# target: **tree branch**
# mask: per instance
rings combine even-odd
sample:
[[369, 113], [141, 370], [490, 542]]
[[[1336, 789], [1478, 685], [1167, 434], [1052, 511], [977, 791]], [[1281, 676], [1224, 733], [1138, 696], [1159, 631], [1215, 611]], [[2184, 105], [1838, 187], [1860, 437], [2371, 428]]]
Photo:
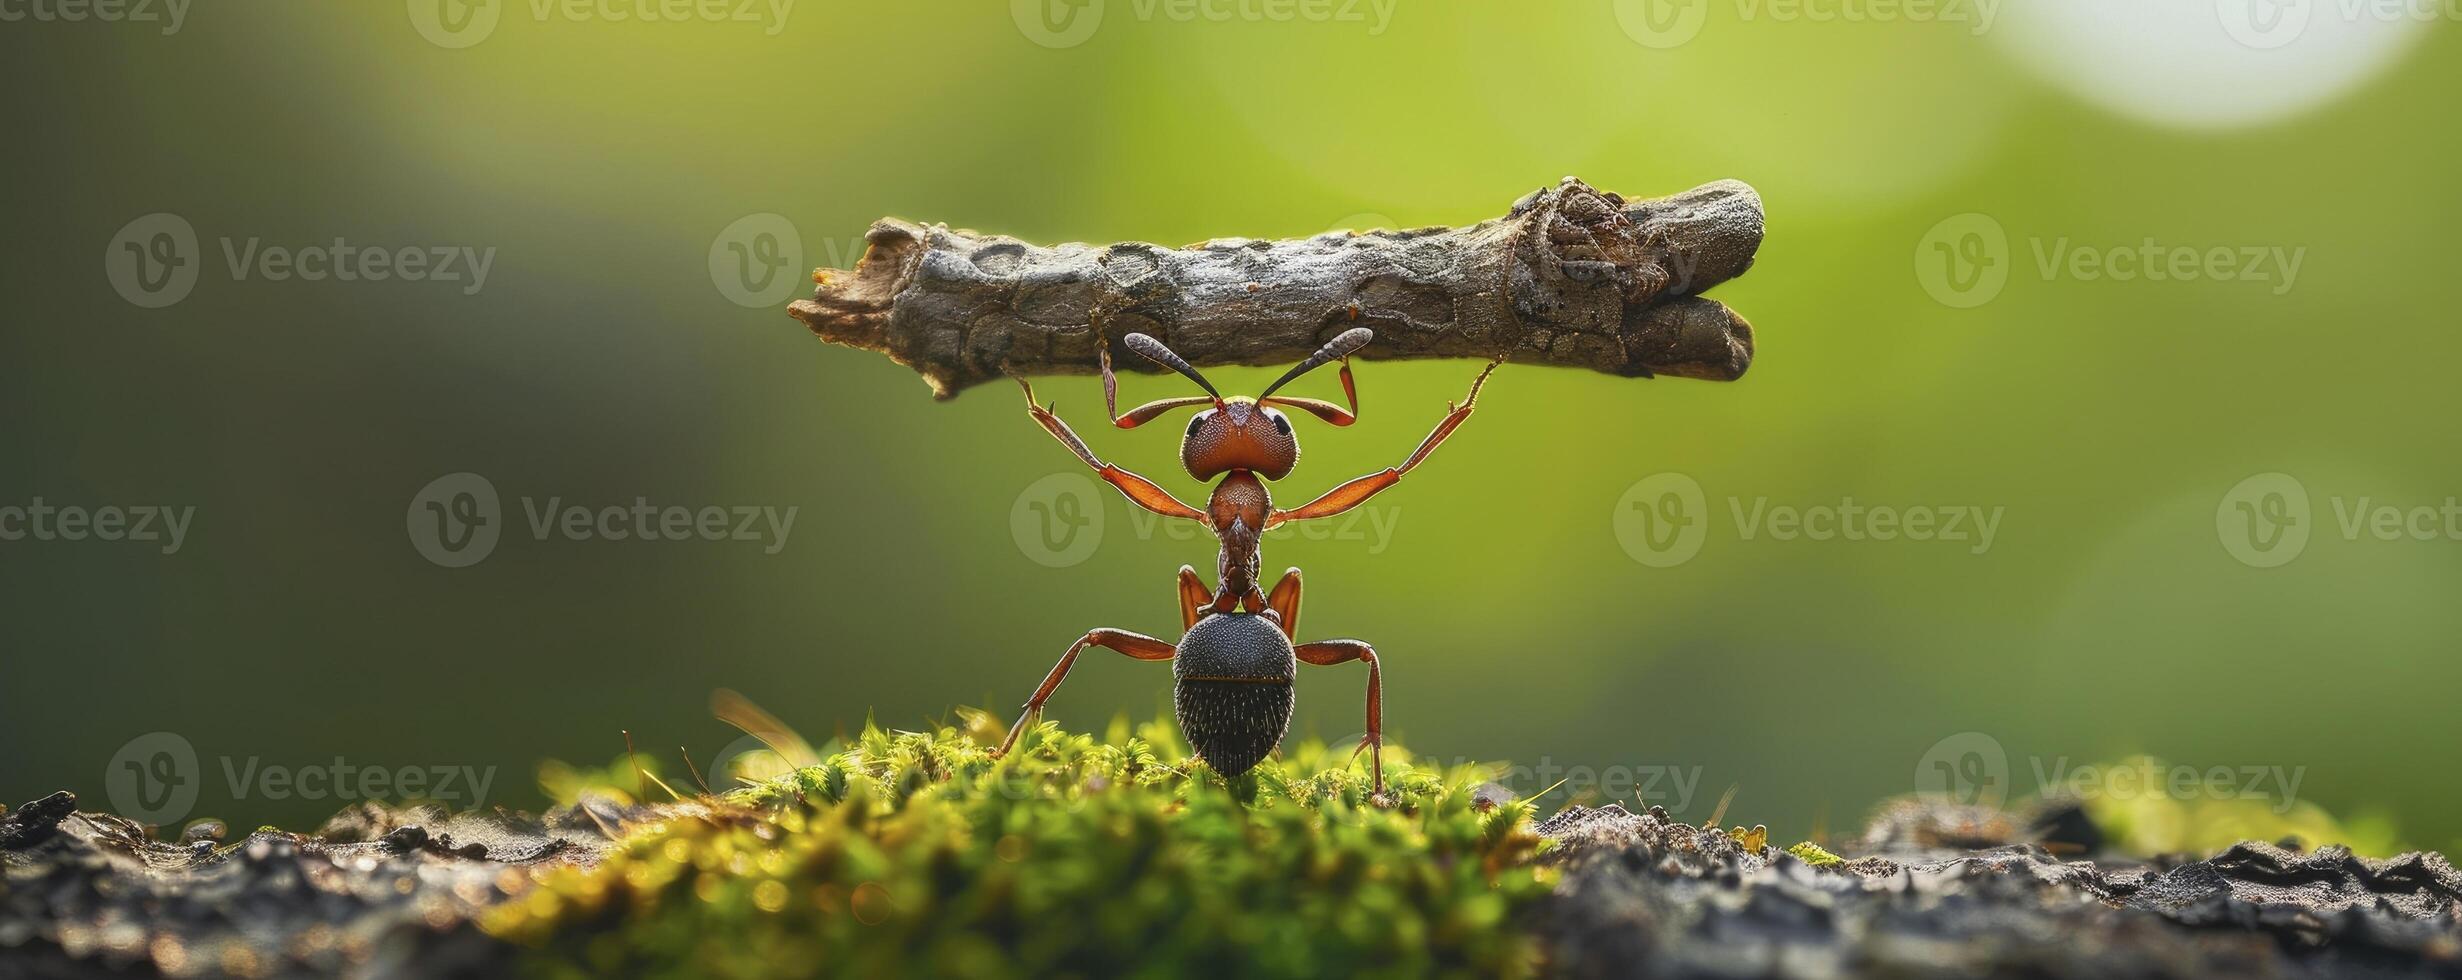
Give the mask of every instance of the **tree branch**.
[[[1098, 345], [1138, 331], [1156, 336], [1193, 363], [1263, 365], [1295, 361], [1344, 328], [1364, 323], [1378, 332], [1363, 359], [1512, 357], [1515, 363], [1580, 367], [1622, 376], [1666, 375], [1731, 381], [1745, 372], [1754, 350], [1750, 325], [1724, 305], [1696, 294], [1747, 271], [1763, 236], [1759, 195], [1742, 181], [1719, 181], [1667, 198], [1630, 202], [1570, 178], [1518, 200], [1504, 217], [1461, 228], [1329, 233], [1297, 240], [1219, 239], [1176, 250], [1143, 243], [1034, 245], [1011, 238], [883, 218], [867, 233], [868, 249], [853, 271], [816, 270], [817, 293], [788, 310], [825, 341], [883, 353], [921, 373], [940, 399], [1005, 374], [1093, 373]], [[1116, 366], [1155, 369], [1115, 348]]]

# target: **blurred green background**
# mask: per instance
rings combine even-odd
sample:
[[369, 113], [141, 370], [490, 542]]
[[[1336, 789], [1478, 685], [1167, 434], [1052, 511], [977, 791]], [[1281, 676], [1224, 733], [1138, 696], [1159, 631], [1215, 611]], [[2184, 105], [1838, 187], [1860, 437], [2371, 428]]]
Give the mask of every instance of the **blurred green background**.
[[[2412, 844], [2462, 843], [2444, 774], [2458, 761], [2462, 540], [2345, 532], [2354, 508], [2446, 506], [2456, 492], [2452, 232], [2462, 138], [2435, 105], [2462, 81], [2462, 36], [2445, 20], [2361, 21], [2321, 2], [2289, 40], [2226, 1], [1916, 8], [1712, 0], [1560, 4], [1374, 3], [790, 4], [661, 19], [674, 6], [380, 3], [197, 5], [180, 24], [24, 19], [0, 24], [15, 77], [0, 385], [0, 505], [194, 507], [184, 544], [0, 539], [0, 795], [14, 803], [66, 787], [102, 809], [139, 736], [170, 731], [196, 752], [194, 816], [303, 825], [349, 801], [230, 785], [248, 766], [494, 767], [487, 803], [536, 806], [535, 762], [690, 748], [705, 764], [735, 737], [707, 711], [713, 688], [738, 688], [817, 741], [866, 717], [912, 727], [961, 705], [1014, 706], [1078, 632], [1102, 624], [1176, 636], [1173, 569], [1211, 563], [1212, 544], [1154, 529], [1105, 496], [1081, 562], [1032, 546], [1036, 481], [1081, 471], [997, 385], [943, 404], [885, 357], [820, 344], [782, 312], [806, 268], [851, 264], [870, 221], [888, 214], [1059, 242], [1300, 236], [1349, 225], [1471, 223], [1566, 174], [1637, 197], [1735, 176], [1765, 195], [1770, 232], [1753, 273], [1714, 292], [1756, 324], [1761, 357], [1742, 382], [1643, 381], [1508, 365], [1467, 427], [1347, 534], [1271, 539], [1266, 563], [1307, 569], [1306, 634], [1369, 638], [1386, 660], [1388, 729], [1417, 752], [1658, 777], [1653, 801], [1699, 821], [1735, 786], [1731, 815], [1789, 836], [1855, 828], [1869, 805], [1948, 771], [2027, 795], [2045, 772], [2144, 751], [2186, 765], [2297, 769], [2301, 801], [2392, 821]], [[1307, 460], [1281, 491], [1293, 500], [1402, 458], [1471, 378], [1472, 362], [1363, 363], [1363, 422], [1345, 431], [1301, 422]], [[785, 543], [537, 538], [523, 504], [632, 505], [798, 508]], [[331, 246], [493, 249], [485, 282], [303, 280], [232, 269], [225, 248]], [[1767, 507], [1997, 508], [1997, 536], [1981, 542], [1783, 538], [1735, 517]], [[479, 473], [502, 499], [494, 551], [459, 569], [422, 557], [418, 497], [439, 476]], [[1100, 655], [1081, 663], [1050, 715], [1081, 728], [1165, 705], [1167, 670]], [[1102, 429], [1095, 381], [1059, 377], [1040, 386], [1104, 455], [1197, 499], [1162, 431]], [[2112, 279], [2067, 263], [2141, 248], [2299, 255], [2298, 275]], [[159, 309], [125, 300], [113, 277], [162, 211], [194, 228], [194, 287]], [[1296, 729], [1339, 738], [1360, 730], [1360, 671], [1303, 674]], [[1633, 504], [1689, 479], [1700, 547], [1681, 562], [1632, 534]], [[1255, 390], [1273, 371], [1223, 369], [1224, 390]], [[1144, 377], [1128, 397], [1183, 393]]]

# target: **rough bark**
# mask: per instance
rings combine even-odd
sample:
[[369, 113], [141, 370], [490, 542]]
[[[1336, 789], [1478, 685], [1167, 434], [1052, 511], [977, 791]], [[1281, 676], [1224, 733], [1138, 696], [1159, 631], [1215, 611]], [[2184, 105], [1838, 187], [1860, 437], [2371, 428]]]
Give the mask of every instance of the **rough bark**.
[[884, 218], [868, 232], [868, 251], [853, 270], [816, 270], [817, 292], [788, 311], [826, 341], [883, 353], [919, 372], [941, 399], [1003, 375], [1082, 374], [1096, 371], [1098, 343], [1112, 344], [1116, 366], [1154, 370], [1116, 347], [1130, 331], [1157, 336], [1194, 364], [1287, 364], [1341, 330], [1364, 323], [1378, 332], [1362, 359], [1510, 357], [1515, 363], [1585, 368], [1617, 375], [1734, 380], [1746, 370], [1754, 351], [1751, 326], [1724, 305], [1697, 295], [1748, 270], [1763, 236], [1759, 195], [1742, 181], [1719, 181], [1667, 198], [1630, 202], [1569, 177], [1516, 201], [1504, 217], [1461, 228], [1335, 232], [1294, 240], [1217, 239], [1177, 250], [1143, 243], [1034, 245], [1007, 237]]
[[[1820, 867], [1772, 846], [1675, 820], [1662, 812], [1572, 806], [1534, 828], [1556, 844], [1537, 859], [1561, 875], [1553, 896], [1526, 918], [1482, 928], [1532, 929], [1546, 947], [1550, 972], [1564, 977], [1778, 978], [1907, 977], [2317, 978], [2462, 976], [2462, 875], [2434, 851], [2368, 860], [2336, 846], [2307, 851], [2248, 841], [2207, 857], [2143, 861], [2102, 852], [2102, 840], [2072, 804], [2019, 813], [1910, 800], [1885, 807], [1868, 829]], [[597, 862], [633, 830], [675, 821], [729, 821], [741, 816], [692, 801], [633, 807], [598, 798], [537, 817], [358, 804], [310, 835], [263, 829], [228, 847], [203, 834], [162, 842], [128, 819], [77, 811], [74, 797], [61, 792], [0, 816], [0, 976], [262, 975], [487, 976], [520, 971], [524, 949], [473, 925], [495, 907], [528, 898], [535, 872]]]
[[1818, 868], [1777, 847], [1744, 847], [1729, 833], [1686, 825], [1660, 812], [1572, 806], [1536, 828], [1558, 846], [1540, 858], [1563, 873], [1552, 905], [1535, 925], [1548, 938], [1554, 974], [1570, 978], [2086, 977], [2158, 980], [2222, 977], [2276, 978], [2447, 977], [2462, 975], [2462, 874], [2435, 851], [2368, 860], [2334, 845], [2305, 851], [2249, 840], [2199, 860], [2185, 855], [2151, 862], [2097, 853], [2101, 840], [2072, 802], [2025, 814], [1904, 799], [1882, 810], [1860, 840], [1839, 845], [1847, 858]]

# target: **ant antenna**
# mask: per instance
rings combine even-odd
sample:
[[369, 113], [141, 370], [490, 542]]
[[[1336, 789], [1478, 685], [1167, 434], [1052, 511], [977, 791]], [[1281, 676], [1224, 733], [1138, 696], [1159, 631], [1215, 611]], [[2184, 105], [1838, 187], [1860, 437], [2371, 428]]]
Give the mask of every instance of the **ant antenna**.
[[1217, 390], [1185, 360], [1152, 337], [1141, 333], [1129, 333], [1123, 337], [1122, 342], [1128, 349], [1148, 359], [1171, 369], [1193, 381], [1220, 405], [1222, 398]]
[[1365, 327], [1355, 327], [1338, 335], [1270, 385], [1260, 394], [1259, 399], [1268, 396], [1289, 382], [1320, 366], [1348, 356], [1373, 341], [1373, 331]]

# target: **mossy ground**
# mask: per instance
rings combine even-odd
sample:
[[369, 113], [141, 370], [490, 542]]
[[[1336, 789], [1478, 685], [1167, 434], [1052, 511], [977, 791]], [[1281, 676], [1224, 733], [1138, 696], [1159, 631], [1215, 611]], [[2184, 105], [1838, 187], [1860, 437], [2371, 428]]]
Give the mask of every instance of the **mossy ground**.
[[1430, 768], [1387, 746], [1388, 801], [1371, 801], [1367, 762], [1304, 740], [1233, 781], [1192, 762], [1169, 723], [1115, 724], [1106, 738], [1067, 733], [1048, 723], [1030, 731], [1008, 758], [990, 757], [999, 731], [986, 717], [969, 713], [961, 724], [923, 733], [868, 729], [824, 761], [721, 796], [706, 816], [681, 817], [635, 831], [599, 866], [557, 870], [483, 920], [488, 932], [526, 945], [530, 964], [546, 975], [1163, 976], [1527, 975], [1538, 967], [1538, 947], [1521, 920], [1551, 886], [1553, 871], [1535, 865], [1530, 803], [1478, 804], [1473, 791], [1494, 774], [1479, 767]]
[[[1387, 797], [1373, 800], [1366, 759], [1300, 740], [1248, 773], [1228, 781], [1192, 759], [1171, 722], [1114, 723], [1102, 738], [1039, 725], [1004, 759], [991, 758], [1003, 729], [987, 714], [961, 710], [959, 723], [920, 733], [867, 728], [809, 765], [654, 811], [649, 823], [622, 828], [616, 849], [597, 865], [544, 871], [525, 893], [485, 914], [485, 931], [520, 944], [533, 972], [550, 976], [1178, 976], [1531, 975], [1543, 966], [1534, 918], [1560, 873], [1540, 860], [1532, 801], [1483, 802], [1475, 792], [1497, 769], [1427, 766], [1398, 746], [1386, 746]], [[2120, 850], [2176, 850], [2207, 823], [2258, 839], [2354, 840], [2353, 831], [2310, 807], [2277, 814], [2245, 801], [2202, 805], [2096, 800], [2085, 809]], [[541, 782], [564, 801], [648, 784], [630, 758], [601, 771], [548, 766]], [[1739, 845], [1768, 859], [1780, 852], [1763, 827], [1729, 831]], [[1817, 868], [1840, 865], [1840, 856], [1809, 840], [1782, 850]]]

